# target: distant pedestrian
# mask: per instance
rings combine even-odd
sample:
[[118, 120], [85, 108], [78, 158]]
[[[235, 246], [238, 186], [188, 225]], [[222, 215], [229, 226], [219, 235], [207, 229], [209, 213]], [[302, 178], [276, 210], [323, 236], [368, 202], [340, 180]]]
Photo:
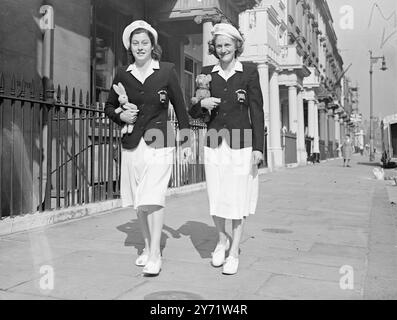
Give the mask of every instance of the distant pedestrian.
[[368, 143], [366, 143], [365, 146], [365, 155], [368, 156], [369, 156], [369, 153], [370, 147]]
[[[192, 106], [190, 113], [193, 118], [204, 118], [210, 114], [206, 144], [204, 148], [206, 178], [210, 212], [218, 233], [218, 241], [212, 256], [212, 266], [217, 267], [223, 266], [223, 274], [234, 274], [238, 271], [239, 259], [239, 248], [246, 216], [255, 213], [258, 194], [258, 165], [263, 158], [264, 136], [264, 124], [263, 99], [259, 79], [259, 74], [255, 66], [241, 63], [237, 58], [243, 51], [243, 38], [237, 29], [230, 24], [222, 23], [215, 25], [213, 29], [213, 38], [210, 42], [210, 52], [219, 59], [218, 64], [204, 67], [202, 73], [211, 75], [212, 79], [210, 88], [211, 97], [204, 99]], [[233, 237], [231, 245], [225, 229], [226, 220], [232, 220]], [[231, 247], [227, 258], [225, 252]], [[213, 140], [211, 135], [216, 136]]]
[[[352, 155], [354, 149], [353, 142], [350, 137], [350, 134], [346, 134], [345, 138], [341, 146], [342, 152], [343, 162], [344, 160], [343, 164], [344, 168], [345, 166], [350, 167], [350, 162]], [[347, 166], [346, 164], [347, 161]]]
[[[105, 108], [105, 112], [108, 117], [121, 126], [127, 124], [134, 125], [131, 133], [126, 133], [122, 138], [122, 151], [120, 193], [123, 207], [132, 206], [136, 209], [139, 222], [144, 240], [144, 251], [135, 261], [136, 265], [143, 266], [143, 273], [147, 275], [156, 275], [160, 272], [162, 261], [160, 246], [164, 215], [165, 197], [172, 169], [174, 146], [168, 144], [175, 139], [167, 137], [168, 129], [168, 104], [170, 100], [177, 115], [180, 130], [189, 128], [189, 122], [182, 92], [174, 64], [161, 62], [161, 49], [157, 43], [158, 33], [146, 21], [138, 20], [127, 26], [123, 33], [123, 43], [131, 61], [130, 65], [119, 68], [114, 79], [114, 84], [122, 83], [125, 88], [130, 104], [134, 104], [135, 108], [125, 110], [120, 113], [116, 111], [120, 105], [117, 94], [112, 86]], [[150, 132], [159, 134], [154, 137], [144, 132]]]

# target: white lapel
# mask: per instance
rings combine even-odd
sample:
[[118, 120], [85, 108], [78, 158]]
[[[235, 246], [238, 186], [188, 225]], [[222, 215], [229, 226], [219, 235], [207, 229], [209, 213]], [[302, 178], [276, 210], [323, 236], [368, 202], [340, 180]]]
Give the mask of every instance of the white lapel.
[[158, 60], [151, 59], [151, 63], [146, 73], [146, 74], [141, 73], [141, 71], [136, 67], [135, 63], [129, 65], [126, 71], [130, 72], [135, 78], [143, 84], [144, 84], [145, 80], [152, 74], [153, 74], [155, 69], [160, 69], [159, 62]]
[[235, 63], [234, 67], [228, 75], [227, 75], [221, 67], [219, 63], [214, 66], [212, 70], [212, 72], [218, 72], [219, 76], [220, 76], [226, 81], [230, 78], [237, 72], [243, 72], [243, 66], [241, 62], [237, 60]]

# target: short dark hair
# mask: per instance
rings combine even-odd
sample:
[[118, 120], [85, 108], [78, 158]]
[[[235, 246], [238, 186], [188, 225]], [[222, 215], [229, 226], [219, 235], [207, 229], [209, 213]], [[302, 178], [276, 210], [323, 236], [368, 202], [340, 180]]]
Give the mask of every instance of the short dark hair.
[[[143, 28], [136, 28], [131, 34], [129, 38], [129, 42], [131, 45], [131, 42], [133, 35], [141, 33], [146, 33], [151, 41], [151, 45], [153, 46], [153, 51], [152, 49], [151, 55], [154, 60], [160, 61], [161, 59], [162, 54], [162, 50], [160, 45], [155, 43], [155, 40], [153, 35], [147, 30]], [[135, 59], [130, 49], [127, 50], [128, 62], [131, 64], [135, 62]]]
[[[234, 42], [236, 46], [235, 56], [236, 58], [242, 54], [244, 49], [244, 45], [243, 41], [236, 39], [232, 39]], [[218, 60], [219, 58], [216, 52], [215, 42], [218, 35], [216, 35], [208, 42], [209, 48], [209, 54], [210, 54], [214, 55]]]

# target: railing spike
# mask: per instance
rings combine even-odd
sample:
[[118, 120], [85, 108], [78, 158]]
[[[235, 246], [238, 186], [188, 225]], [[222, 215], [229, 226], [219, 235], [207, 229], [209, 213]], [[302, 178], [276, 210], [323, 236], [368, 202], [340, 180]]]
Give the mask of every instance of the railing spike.
[[76, 104], [76, 98], [75, 89], [73, 86], [72, 95], [72, 106], [75, 106]]
[[5, 90], [4, 79], [3, 73], [0, 73], [0, 94], [4, 94]]
[[24, 97], [25, 95], [25, 82], [22, 74], [21, 79], [21, 88], [20, 97]]
[[89, 108], [89, 93], [87, 90], [86, 95], [86, 108]]
[[65, 104], [68, 105], [68, 88], [66, 85], [65, 92], [65, 98], [64, 96], [65, 100]]
[[83, 98], [82, 89], [80, 89], [79, 96], [79, 106], [82, 107], [83, 107]]
[[10, 94], [14, 96], [15, 96], [16, 92], [16, 84], [15, 75], [12, 76], [11, 86], [11, 90]]
[[61, 102], [61, 89], [59, 84], [58, 83], [57, 92], [57, 103], [60, 104]]

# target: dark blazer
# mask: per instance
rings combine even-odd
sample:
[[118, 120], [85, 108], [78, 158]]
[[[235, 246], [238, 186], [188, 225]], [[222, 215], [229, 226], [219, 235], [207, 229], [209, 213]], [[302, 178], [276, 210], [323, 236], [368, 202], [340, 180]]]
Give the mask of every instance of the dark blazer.
[[[202, 69], [202, 74], [211, 74], [212, 78], [210, 85], [211, 97], [221, 98], [221, 102], [218, 107], [212, 110], [208, 126], [208, 130], [206, 140], [206, 146], [213, 148], [218, 147], [222, 141], [222, 137], [226, 139], [230, 147], [234, 149], [239, 149], [252, 146], [253, 150], [264, 151], [264, 123], [263, 100], [259, 79], [259, 74], [255, 65], [243, 63], [243, 72], [238, 71], [226, 81], [216, 71], [212, 72], [213, 66], [207, 66]], [[202, 108], [200, 102], [190, 108], [189, 114], [194, 118], [204, 118], [208, 113], [208, 109]], [[214, 140], [214, 131], [217, 136]]]
[[[123, 66], [118, 69], [115, 77], [113, 83], [117, 85], [120, 81], [125, 88], [130, 102], [138, 106], [139, 112], [132, 133], [124, 135], [121, 140], [123, 148], [128, 149], [132, 149], [137, 147], [141, 138], [144, 137], [146, 143], [152, 147], [159, 148], [171, 146], [175, 146], [175, 139], [172, 125], [167, 121], [168, 117], [168, 104], [170, 100], [177, 115], [179, 129], [189, 129], [189, 123], [188, 114], [185, 105], [183, 95], [176, 72], [174, 64], [165, 62], [159, 62], [160, 69], [154, 69], [154, 72], [147, 78], [143, 84], [139, 81], [127, 70], [128, 66]], [[119, 107], [118, 96], [116, 92], [111, 87], [109, 96], [105, 106], [105, 114], [113, 121], [121, 126], [125, 124], [120, 118], [120, 114], [115, 114], [115, 109]], [[152, 135], [150, 129], [159, 129], [164, 138], [157, 139], [157, 134]], [[165, 95], [160, 93], [161, 89]], [[160, 100], [165, 97], [165, 100]]]

